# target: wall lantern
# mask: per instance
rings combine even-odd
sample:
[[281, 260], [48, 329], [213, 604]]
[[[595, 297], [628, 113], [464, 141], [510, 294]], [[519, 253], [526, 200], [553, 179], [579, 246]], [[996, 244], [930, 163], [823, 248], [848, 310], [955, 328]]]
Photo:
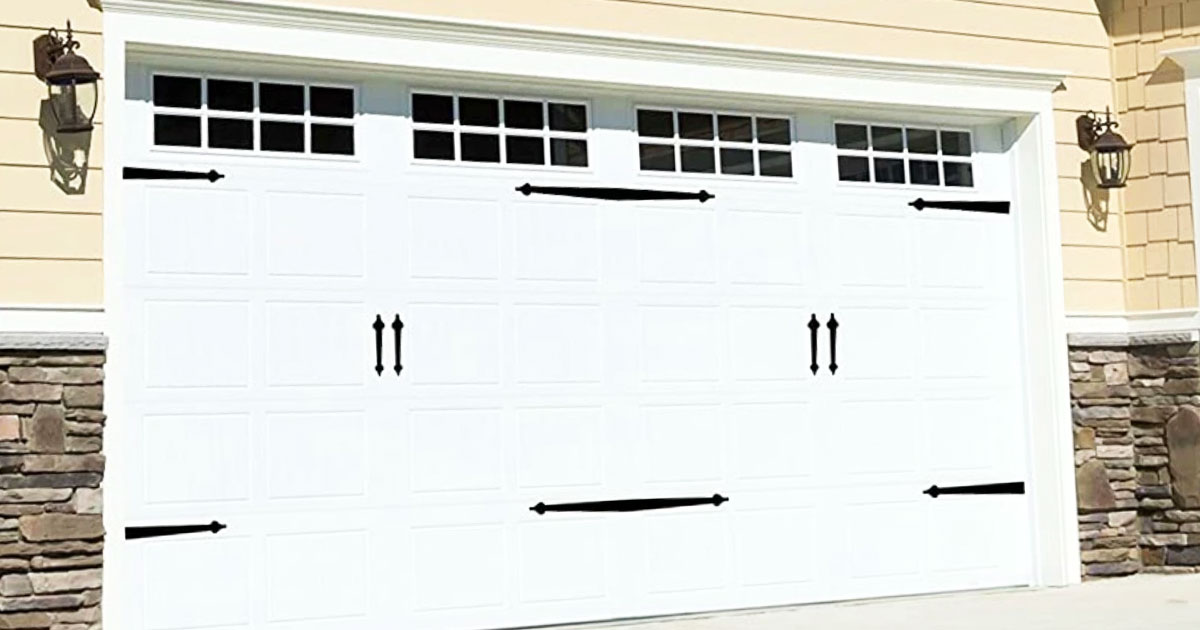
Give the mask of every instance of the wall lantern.
[[60, 133], [78, 133], [92, 130], [98, 102], [97, 82], [100, 77], [85, 58], [73, 52], [81, 45], [74, 38], [69, 21], [64, 39], [55, 28], [34, 41], [35, 57], [35, 70], [38, 77], [48, 85], [50, 105]]
[[1098, 186], [1103, 189], [1120, 188], [1125, 186], [1130, 167], [1130, 154], [1132, 147], [1122, 136], [1113, 130], [1120, 124], [1113, 120], [1107, 107], [1103, 122], [1093, 111], [1077, 118], [1077, 128], [1079, 143], [1082, 148], [1089, 152], [1091, 168]]

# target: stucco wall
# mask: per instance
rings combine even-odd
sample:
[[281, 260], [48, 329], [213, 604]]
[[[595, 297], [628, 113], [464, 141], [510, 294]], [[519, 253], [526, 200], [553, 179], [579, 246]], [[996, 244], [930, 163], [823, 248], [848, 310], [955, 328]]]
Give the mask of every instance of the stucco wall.
[[[32, 41], [52, 27], [64, 30], [69, 18], [81, 45], [80, 51], [100, 73], [104, 73], [100, 36], [101, 14], [84, 0], [5, 1], [0, 9], [0, 302], [8, 304], [99, 304], [102, 298], [101, 251], [102, 147], [103, 111], [97, 114], [97, 129], [90, 135], [85, 185], [80, 188], [78, 179], [56, 184], [65, 169], [53, 169], [45, 145], [62, 140], [44, 133], [40, 106], [47, 89], [33, 74]], [[81, 157], [74, 149], [69, 154], [80, 164]], [[64, 142], [81, 142], [82, 138], [70, 138]]]

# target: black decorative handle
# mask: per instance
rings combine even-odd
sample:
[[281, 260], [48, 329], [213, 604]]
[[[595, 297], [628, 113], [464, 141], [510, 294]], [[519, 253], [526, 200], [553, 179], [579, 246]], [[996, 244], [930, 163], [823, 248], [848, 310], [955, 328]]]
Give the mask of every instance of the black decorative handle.
[[810, 369], [815, 376], [819, 370], [819, 366], [817, 357], [818, 345], [818, 332], [820, 324], [814, 312], [811, 317], [807, 325], [810, 331]]
[[1010, 210], [1010, 202], [1006, 201], [929, 201], [919, 198], [908, 204], [919, 211], [927, 208], [948, 209], [1001, 214], [1008, 214]]
[[601, 187], [566, 187], [534, 186], [527, 183], [514, 189], [526, 196], [533, 194], [540, 194], [617, 201], [664, 200], [697, 200], [702, 203], [716, 196], [704, 190], [696, 192], [665, 191], [657, 190]]
[[397, 314], [391, 325], [394, 335], [394, 344], [395, 358], [394, 371], [398, 377], [403, 369], [401, 362], [402, 352], [402, 333], [404, 325], [398, 314]]
[[157, 169], [133, 167], [124, 167], [123, 172], [123, 179], [130, 180], [206, 180], [214, 183], [225, 176], [213, 169], [207, 172], [176, 170]]
[[837, 331], [839, 324], [832, 312], [829, 321], [827, 324], [830, 334], [830, 363], [829, 367], [831, 374], [836, 374], [838, 366], [836, 359], [837, 337]]
[[625, 512], [653, 510], [702, 505], [709, 505], [718, 506], [730, 500], [718, 493], [710, 497], [654, 498], [583, 502], [575, 503], [547, 504], [540, 502], [528, 509], [540, 515], [550, 512]]
[[377, 375], [381, 376], [384, 370], [383, 361], [383, 333], [385, 325], [380, 315], [378, 313], [372, 327], [375, 334], [375, 349], [376, 359], [375, 370]]
[[1024, 494], [1024, 482], [1006, 482], [1002, 483], [994, 483], [958, 486], [942, 487], [935, 485], [921, 492], [935, 498], [944, 494], [948, 495], [977, 494]]
[[227, 526], [215, 520], [208, 524], [182, 525], [152, 526], [134, 526], [125, 528], [125, 539], [129, 540], [147, 538], [179, 535], [192, 533], [209, 532], [215, 534], [227, 527]]

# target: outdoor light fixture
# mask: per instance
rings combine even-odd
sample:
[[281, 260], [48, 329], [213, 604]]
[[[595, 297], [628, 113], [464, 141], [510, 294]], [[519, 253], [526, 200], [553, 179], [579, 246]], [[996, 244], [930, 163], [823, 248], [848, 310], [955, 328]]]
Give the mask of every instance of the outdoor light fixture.
[[1130, 167], [1130, 154], [1132, 147], [1122, 136], [1113, 130], [1120, 124], [1113, 120], [1107, 107], [1102, 121], [1095, 112], [1089, 112], [1077, 119], [1079, 144], [1085, 150], [1089, 152], [1092, 171], [1098, 186], [1103, 189], [1120, 188], [1125, 186]]
[[49, 100], [59, 133], [78, 133], [92, 130], [98, 102], [97, 82], [100, 77], [85, 58], [73, 52], [81, 45], [74, 39], [69, 21], [64, 39], [55, 28], [34, 41], [36, 75], [47, 84], [49, 89]]

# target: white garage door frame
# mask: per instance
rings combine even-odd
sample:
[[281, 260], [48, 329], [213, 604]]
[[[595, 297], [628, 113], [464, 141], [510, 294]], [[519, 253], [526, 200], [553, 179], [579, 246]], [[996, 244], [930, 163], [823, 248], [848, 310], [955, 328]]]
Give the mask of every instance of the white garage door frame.
[[121, 625], [121, 588], [126, 466], [122, 414], [126, 347], [137, 331], [128, 330], [122, 288], [123, 265], [121, 172], [123, 125], [136, 123], [121, 118], [127, 55], [203, 54], [215, 65], [250, 56], [287, 63], [365, 71], [449, 74], [479, 79], [505, 77], [550, 84], [563, 82], [686, 97], [732, 95], [741, 100], [886, 111], [891, 115], [981, 115], [1007, 120], [1004, 134], [1013, 139], [1012, 162], [1019, 253], [1025, 401], [1031, 482], [1029, 490], [1035, 585], [1062, 585], [1079, 581], [1060, 244], [1051, 90], [1060, 83], [1063, 73], [1016, 69], [902, 62], [568, 31], [424, 18], [388, 13], [305, 8], [278, 2], [233, 2], [222, 0], [106, 0], [105, 7], [106, 106], [108, 111], [105, 183], [105, 268], [106, 330], [111, 339], [107, 392], [110, 412], [106, 524], [111, 535], [105, 553], [105, 614], [110, 624]]

